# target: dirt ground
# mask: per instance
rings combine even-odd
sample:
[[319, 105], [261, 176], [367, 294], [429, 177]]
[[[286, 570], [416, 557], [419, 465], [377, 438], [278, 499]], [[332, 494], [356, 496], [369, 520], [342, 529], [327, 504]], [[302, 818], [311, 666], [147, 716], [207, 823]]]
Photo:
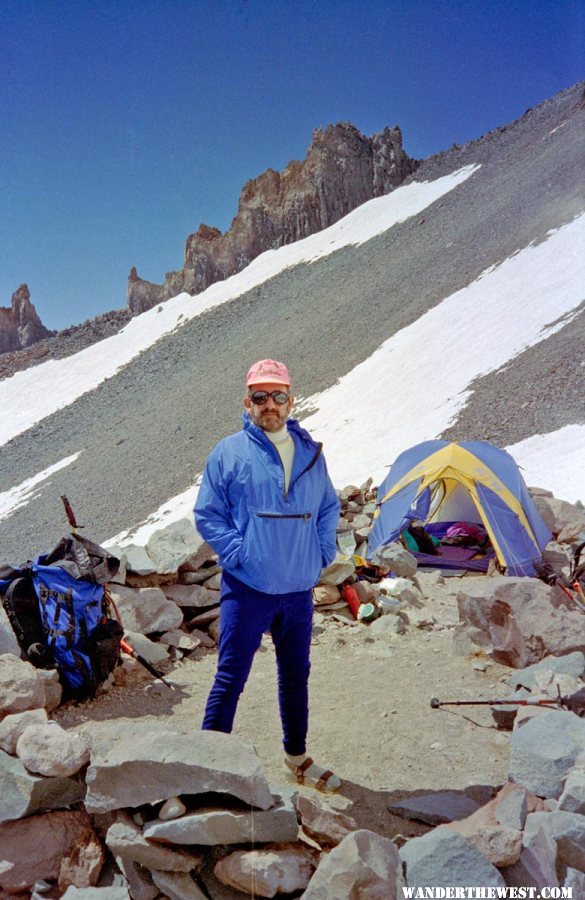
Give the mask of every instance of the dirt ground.
[[[451, 707], [435, 710], [430, 707], [431, 696], [442, 700], [499, 698], [509, 693], [503, 682], [512, 671], [475, 652], [463, 656], [454, 651], [453, 628], [458, 619], [455, 595], [465, 584], [466, 578], [449, 578], [441, 585], [428, 585], [421, 576], [426, 611], [437, 620], [435, 626], [420, 628], [409, 625], [405, 634], [389, 637], [374, 637], [369, 625], [347, 619], [317, 616], [312, 652], [310, 732], [308, 750], [319, 763], [333, 769], [344, 783], [337, 795], [319, 795], [331, 805], [350, 814], [358, 824], [388, 837], [419, 834], [428, 826], [396, 817], [388, 810], [389, 803], [413, 794], [435, 790], [471, 788], [478, 797], [487, 796], [480, 786], [498, 786], [508, 779], [509, 733], [496, 730], [488, 707]], [[53, 715], [64, 727], [97, 737], [101, 722], [125, 718], [166, 719], [170, 728], [188, 733], [199, 726], [217, 662], [215, 650], [198, 650], [190, 657], [164, 667], [174, 689], [170, 690], [132, 662], [118, 678], [118, 683], [88, 703], [63, 706]], [[281, 736], [277, 702], [274, 652], [269, 636], [265, 636], [238, 709], [234, 732], [252, 743], [263, 761], [270, 784], [283, 784]]]

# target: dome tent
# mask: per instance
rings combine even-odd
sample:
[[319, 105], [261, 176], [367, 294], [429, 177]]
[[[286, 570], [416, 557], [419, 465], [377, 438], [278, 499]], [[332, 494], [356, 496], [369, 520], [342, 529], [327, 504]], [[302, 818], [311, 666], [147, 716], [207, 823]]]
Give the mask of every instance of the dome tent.
[[368, 559], [382, 545], [395, 541], [414, 519], [429, 523], [466, 520], [484, 525], [499, 562], [509, 575], [530, 576], [535, 574], [533, 563], [539, 560], [551, 535], [538, 513], [517, 465], [509, 453], [484, 441], [454, 442], [433, 439], [414, 446], [399, 455], [378, 490], [377, 510], [368, 542]]

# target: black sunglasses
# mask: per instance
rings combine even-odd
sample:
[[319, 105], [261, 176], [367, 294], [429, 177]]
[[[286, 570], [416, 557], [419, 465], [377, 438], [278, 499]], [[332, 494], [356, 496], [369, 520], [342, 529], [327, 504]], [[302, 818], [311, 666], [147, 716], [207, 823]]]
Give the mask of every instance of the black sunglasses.
[[270, 397], [274, 400], [277, 405], [281, 406], [287, 403], [291, 396], [287, 392], [280, 390], [275, 390], [271, 392], [260, 390], [250, 393], [249, 396], [250, 400], [256, 405], [262, 405], [266, 403]]

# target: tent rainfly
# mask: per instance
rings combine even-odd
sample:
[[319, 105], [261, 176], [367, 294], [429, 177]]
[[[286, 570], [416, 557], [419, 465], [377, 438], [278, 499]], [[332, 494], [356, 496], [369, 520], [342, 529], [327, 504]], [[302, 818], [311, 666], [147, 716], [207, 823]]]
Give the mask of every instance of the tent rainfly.
[[539, 560], [551, 535], [537, 511], [516, 463], [509, 453], [484, 441], [454, 442], [431, 440], [414, 446], [399, 455], [378, 490], [377, 510], [368, 543], [368, 558], [380, 546], [397, 540], [414, 519], [429, 523], [464, 520], [484, 525], [499, 562], [508, 575], [531, 576], [535, 574], [533, 563]]

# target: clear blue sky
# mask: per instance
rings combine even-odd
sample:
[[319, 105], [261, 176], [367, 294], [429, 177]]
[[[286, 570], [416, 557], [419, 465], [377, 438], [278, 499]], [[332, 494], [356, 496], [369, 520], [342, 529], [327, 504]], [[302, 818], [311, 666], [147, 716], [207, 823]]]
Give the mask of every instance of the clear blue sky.
[[0, 306], [9, 306], [12, 293], [23, 282], [29, 283], [31, 298], [47, 328], [62, 328], [126, 304], [127, 275], [134, 264], [143, 278], [162, 283], [165, 272], [182, 266], [185, 238], [203, 222], [226, 230], [236, 212], [239, 191], [247, 179], [305, 156], [313, 128], [348, 119], [369, 136], [387, 125], [401, 125], [406, 152], [418, 159], [478, 136], [523, 114], [525, 110], [585, 77], [585, 0], [189, 0], [0, 0], [0, 179]]

